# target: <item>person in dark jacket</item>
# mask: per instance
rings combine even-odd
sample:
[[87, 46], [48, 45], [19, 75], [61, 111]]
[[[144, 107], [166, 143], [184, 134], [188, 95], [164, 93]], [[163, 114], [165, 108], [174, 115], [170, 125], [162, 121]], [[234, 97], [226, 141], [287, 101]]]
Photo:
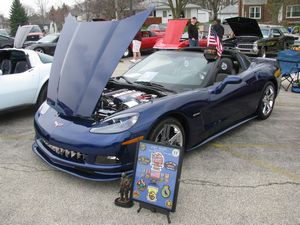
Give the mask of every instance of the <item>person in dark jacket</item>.
[[189, 46], [191, 47], [198, 46], [198, 30], [197, 21], [196, 17], [194, 17], [191, 19], [191, 23], [188, 26], [188, 30]]
[[218, 36], [220, 41], [222, 42], [223, 37], [224, 33], [224, 28], [221, 24], [221, 20], [220, 19], [216, 19], [214, 22], [212, 27]]

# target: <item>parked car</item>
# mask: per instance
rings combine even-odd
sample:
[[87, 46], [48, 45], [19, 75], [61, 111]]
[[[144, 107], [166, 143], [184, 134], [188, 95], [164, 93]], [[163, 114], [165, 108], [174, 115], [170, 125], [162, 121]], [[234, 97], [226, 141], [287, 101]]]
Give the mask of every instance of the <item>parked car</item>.
[[[276, 60], [259, 58], [252, 61], [242, 54], [235, 51], [224, 51], [221, 59], [216, 54], [212, 55], [215, 60], [206, 60], [212, 58], [198, 48], [187, 48], [179, 51], [165, 50], [157, 51], [135, 65], [122, 76], [112, 78], [111, 75], [130, 42], [152, 10], [147, 10], [127, 19], [91, 25], [87, 23], [79, 23], [71, 17], [67, 18], [61, 34], [51, 72], [49, 83], [47, 99], [35, 115], [34, 123], [36, 134], [33, 151], [46, 162], [53, 167], [78, 177], [98, 181], [119, 179], [122, 173], [132, 174], [137, 141], [145, 139], [171, 146], [180, 146], [186, 151], [193, 150], [224, 133], [255, 118], [266, 119], [271, 115], [279, 87], [279, 79], [273, 75], [278, 75]], [[104, 37], [99, 41], [98, 33]], [[80, 35], [83, 31], [90, 35]], [[122, 40], [118, 37], [122, 33]]]
[[53, 56], [55, 51], [56, 45], [58, 41], [59, 37], [59, 34], [57, 33], [53, 34], [50, 34], [42, 38], [38, 41], [37, 42], [32, 44], [25, 48], [30, 49], [39, 52], [47, 54]]
[[27, 36], [26, 41], [37, 41], [43, 37], [44, 36], [42, 31], [41, 28], [37, 25], [23, 25], [26, 26], [30, 26], [32, 27], [29, 34]]
[[[169, 20], [166, 31], [164, 37], [159, 39], [156, 43], [154, 47], [156, 49], [179, 49], [184, 48], [189, 46], [188, 33], [184, 31], [189, 20], [185, 19], [172, 19], [174, 20]], [[203, 31], [199, 33], [199, 41], [198, 43], [201, 48], [206, 48], [207, 46], [207, 38], [208, 32]]]
[[6, 112], [9, 110], [30, 105], [40, 106], [46, 98], [48, 81], [52, 63], [52, 57], [32, 50], [22, 49], [21, 48], [26, 37], [30, 29], [26, 28], [19, 28], [17, 32], [14, 45], [17, 48], [0, 49], [0, 99], [1, 97], [0, 106], [0, 112]]
[[5, 29], [0, 29], [0, 35], [4, 36], [9, 37], [9, 35]]
[[5, 48], [12, 48], [14, 43], [14, 39], [10, 37], [2, 35], [0, 35], [0, 49]]
[[289, 48], [293, 43], [296, 37], [289, 35], [287, 31], [285, 33], [285, 28], [281, 26], [269, 26], [263, 25], [260, 27], [255, 19], [246, 18], [242, 17], [236, 17], [227, 19], [226, 20], [234, 33], [234, 37], [222, 41], [225, 48], [230, 49], [234, 49], [249, 55], [265, 57], [268, 55], [276, 55], [280, 51]]
[[20, 107], [31, 105], [39, 106], [46, 99], [47, 87], [52, 61], [52, 57], [44, 54], [38, 53], [32, 50], [18, 49], [10, 48], [12, 49], [0, 49], [0, 99], [1, 97], [0, 105], [0, 112], [1, 112]]
[[167, 25], [165, 24], [152, 24], [147, 27], [147, 31], [150, 31], [156, 34], [157, 35], [164, 35], [164, 34], [166, 30]]
[[[142, 33], [142, 39], [140, 51], [143, 52], [145, 52], [154, 51], [153, 47], [157, 41], [159, 39], [163, 37], [163, 35], [162, 34], [158, 35], [151, 31], [141, 31]], [[131, 55], [132, 55], [132, 44], [130, 44], [128, 48], [125, 52], [123, 56], [123, 57], [127, 57]]]

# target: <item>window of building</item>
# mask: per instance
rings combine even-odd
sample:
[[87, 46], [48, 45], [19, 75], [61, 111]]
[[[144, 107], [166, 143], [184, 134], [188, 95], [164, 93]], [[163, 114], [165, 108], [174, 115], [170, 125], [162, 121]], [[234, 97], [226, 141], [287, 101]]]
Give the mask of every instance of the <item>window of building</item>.
[[163, 17], [167, 17], [167, 11], [164, 10], [163, 13]]
[[249, 7], [249, 18], [257, 19], [261, 19], [261, 6], [253, 6]]
[[289, 5], [288, 7], [287, 5], [286, 13], [286, 17], [289, 18], [300, 18], [300, 5]]

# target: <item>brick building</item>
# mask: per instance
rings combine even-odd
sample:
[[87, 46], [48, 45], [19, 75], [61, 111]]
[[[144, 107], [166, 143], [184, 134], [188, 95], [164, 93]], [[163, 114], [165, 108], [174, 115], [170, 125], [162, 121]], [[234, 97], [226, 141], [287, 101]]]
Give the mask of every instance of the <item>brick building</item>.
[[[281, 5], [277, 6], [273, 5], [270, 1], [266, 0], [239, 0], [239, 16], [252, 18], [257, 20], [260, 23], [280, 23], [288, 25], [293, 25], [300, 24], [300, 0], [282, 0]], [[279, 8], [278, 14], [274, 15], [274, 8]]]

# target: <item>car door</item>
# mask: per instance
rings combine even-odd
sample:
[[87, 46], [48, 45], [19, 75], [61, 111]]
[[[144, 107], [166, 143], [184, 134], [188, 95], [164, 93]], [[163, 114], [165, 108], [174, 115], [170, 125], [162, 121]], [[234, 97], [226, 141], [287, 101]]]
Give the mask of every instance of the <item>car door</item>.
[[152, 49], [155, 44], [157, 40], [157, 36], [152, 32], [150, 31], [143, 31], [142, 34], [142, 44], [141, 48], [144, 49]]
[[0, 75], [0, 99], [1, 97], [0, 106], [0, 111], [2, 110], [28, 104], [34, 104], [34, 99], [36, 92], [39, 77], [37, 71], [33, 69], [30, 69], [22, 73], [16, 73], [12, 74]]

